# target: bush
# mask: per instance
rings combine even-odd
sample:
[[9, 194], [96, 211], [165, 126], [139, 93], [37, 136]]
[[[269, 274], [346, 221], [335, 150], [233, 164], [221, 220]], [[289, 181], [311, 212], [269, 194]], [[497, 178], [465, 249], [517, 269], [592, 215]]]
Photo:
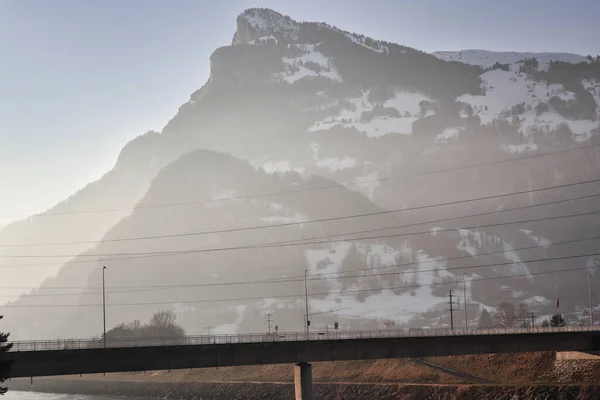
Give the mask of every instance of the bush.
[[155, 313], [147, 324], [142, 325], [138, 319], [127, 323], [123, 323], [115, 327], [106, 333], [107, 339], [111, 340], [115, 339], [134, 338], [168, 338], [170, 339], [181, 338], [185, 336], [185, 330], [175, 323], [176, 319], [176, 314], [172, 311], [163, 310]]

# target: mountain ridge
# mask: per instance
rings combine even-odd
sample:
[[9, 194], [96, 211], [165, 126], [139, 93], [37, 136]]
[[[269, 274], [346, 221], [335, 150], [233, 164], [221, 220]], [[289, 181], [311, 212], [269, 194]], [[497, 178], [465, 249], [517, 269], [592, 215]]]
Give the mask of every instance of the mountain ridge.
[[476, 65], [486, 68], [492, 67], [495, 63], [506, 64], [510, 64], [522, 61], [527, 58], [535, 58], [542, 62], [558, 61], [572, 63], [584, 62], [588, 61], [585, 56], [572, 53], [536, 52], [521, 52], [493, 51], [478, 49], [465, 49], [456, 51], [436, 51], [431, 54], [445, 61], [453, 61]]

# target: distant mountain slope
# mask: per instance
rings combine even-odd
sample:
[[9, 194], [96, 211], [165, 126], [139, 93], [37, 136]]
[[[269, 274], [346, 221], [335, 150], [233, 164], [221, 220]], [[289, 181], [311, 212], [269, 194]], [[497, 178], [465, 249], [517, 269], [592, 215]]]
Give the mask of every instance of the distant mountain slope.
[[[461, 266], [500, 263], [496, 268], [465, 270], [473, 281], [466, 286], [472, 312], [494, 303], [493, 296], [507, 296], [536, 305], [548, 305], [547, 290], [536, 287], [527, 275], [537, 267], [524, 264], [518, 246], [535, 246], [537, 238], [521, 232], [506, 240], [496, 233], [479, 230], [461, 230], [441, 233], [433, 224], [421, 223], [423, 215], [385, 213], [366, 198], [343, 187], [317, 189], [334, 185], [331, 181], [316, 177], [306, 180], [293, 172], [277, 177], [255, 169], [247, 163], [230, 156], [196, 149], [161, 170], [132, 214], [117, 224], [91, 249], [64, 266], [55, 278], [47, 281], [41, 289], [6, 306], [7, 326], [18, 338], [49, 337], [90, 337], [99, 333], [99, 288], [103, 266], [107, 266], [108, 322], [110, 326], [129, 320], [147, 318], [158, 309], [175, 309], [188, 333], [200, 333], [208, 323], [222, 333], [263, 331], [263, 313], [272, 312], [282, 330], [301, 330], [299, 311], [303, 305], [303, 272], [309, 270], [310, 305], [315, 328], [334, 317], [348, 327], [380, 327], [383, 322], [414, 325], [417, 312], [422, 324], [448, 324], [445, 306], [448, 289], [462, 295]], [[477, 280], [499, 274], [523, 274], [501, 286]], [[76, 304], [80, 307], [64, 307], [59, 315], [32, 306], [59, 307], [65, 304]], [[399, 227], [411, 224], [420, 235], [406, 235], [403, 228], [376, 230], [385, 227]], [[371, 213], [377, 215], [318, 222], [309, 221]], [[528, 251], [523, 259], [536, 255], [553, 254], [551, 250]], [[144, 207], [177, 202], [181, 206], [150, 209]], [[133, 254], [114, 257], [89, 257], [95, 254]], [[64, 290], [71, 287], [67, 295], [51, 296]], [[469, 261], [468, 255], [486, 254]], [[169, 257], [165, 252], [184, 252]], [[461, 222], [441, 225], [452, 228]], [[254, 196], [257, 192], [270, 195]], [[219, 286], [228, 282], [241, 283]]]
[[527, 58], [535, 58], [542, 62], [557, 61], [571, 63], [578, 63], [586, 61], [586, 57], [580, 55], [569, 53], [543, 53], [521, 52], [498, 52], [474, 49], [455, 51], [436, 51], [431, 54], [445, 61], [454, 61], [477, 66], [488, 68], [492, 66], [496, 63], [505, 64], [512, 64], [523, 60]]
[[[85, 244], [53, 247], [47, 246], [21, 247], [17, 246], [37, 243], [64, 242], [83, 240], [98, 240], [116, 223], [131, 213], [133, 207], [146, 193], [149, 183], [161, 166], [161, 162], [156, 156], [156, 140], [159, 136], [155, 131], [140, 136], [124, 147], [113, 169], [98, 180], [87, 185], [71, 196], [45, 212], [7, 225], [0, 229], [0, 266], [8, 265], [37, 264], [41, 266], [34, 268], [6, 268], [4, 274], [8, 286], [25, 287], [38, 285], [58, 272], [62, 262], [66, 262], [69, 258], [49, 256], [63, 254], [76, 254], [92, 247]], [[25, 290], [4, 290], [0, 287], [0, 293], [7, 298]], [[7, 257], [16, 254], [37, 257], [32, 259]], [[49, 255], [45, 258], [39, 258], [38, 255]]]

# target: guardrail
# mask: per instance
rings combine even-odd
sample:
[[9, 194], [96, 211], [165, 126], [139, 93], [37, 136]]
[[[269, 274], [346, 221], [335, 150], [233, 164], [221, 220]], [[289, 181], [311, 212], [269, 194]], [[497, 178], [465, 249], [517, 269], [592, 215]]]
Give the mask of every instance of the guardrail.
[[[340, 340], [369, 339], [454, 336], [467, 336], [518, 334], [540, 334], [558, 332], [577, 332], [600, 331], [600, 326], [579, 326], [577, 327], [568, 327], [544, 328], [540, 327], [526, 328], [454, 329], [402, 329], [343, 331], [318, 331], [307, 334], [295, 332], [287, 333], [243, 334], [225, 335], [210, 335], [188, 336], [177, 338], [135, 338], [109, 339], [105, 342], [108, 348], [203, 345], [210, 344], [251, 343], [288, 341]], [[70, 339], [19, 341], [13, 342], [12, 352], [37, 351], [47, 351], [87, 349], [100, 349], [105, 347], [104, 339]]]

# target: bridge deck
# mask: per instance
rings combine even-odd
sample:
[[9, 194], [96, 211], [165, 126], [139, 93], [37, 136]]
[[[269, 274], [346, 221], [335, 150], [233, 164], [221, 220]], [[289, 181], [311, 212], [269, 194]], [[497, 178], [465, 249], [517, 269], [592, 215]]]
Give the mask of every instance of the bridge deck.
[[12, 352], [33, 351], [41, 351], [98, 349], [106, 347], [112, 348], [133, 347], [182, 346], [213, 344], [257, 343], [276, 342], [297, 342], [327, 340], [382, 339], [395, 338], [439, 337], [460, 336], [505, 335], [531, 333], [537, 334], [559, 332], [600, 332], [600, 326], [579, 326], [573, 327], [541, 328], [543, 327], [525, 328], [457, 329], [391, 329], [385, 330], [317, 331], [307, 334], [303, 332], [250, 334], [184, 336], [183, 338], [139, 338], [135, 337], [104, 341], [98, 338], [90, 339], [70, 339], [19, 341], [13, 342]]
[[166, 341], [158, 339], [143, 346], [135, 346], [142, 343], [132, 341], [117, 347], [113, 341], [108, 348], [83, 348], [90, 343], [83, 341], [76, 341], [81, 347], [72, 349], [62, 347], [67, 341], [55, 341], [56, 347], [49, 346], [46, 352], [28, 349], [17, 343], [16, 350], [5, 354], [2, 357], [13, 361], [11, 377], [41, 376], [160, 370], [289, 363], [397, 358], [410, 358], [472, 354], [545, 351], [600, 351], [600, 330], [593, 328], [568, 328], [517, 330], [495, 332], [491, 331], [465, 332], [456, 331], [448, 335], [442, 335], [438, 330], [426, 333], [404, 332], [384, 336], [383, 331], [372, 331], [370, 338], [365, 338], [365, 331], [360, 334], [339, 332], [336, 338], [315, 334], [316, 338], [325, 337], [319, 340], [302, 340], [307, 338], [300, 333], [297, 340], [282, 340], [275, 338], [261, 342], [250, 342], [258, 336], [236, 335], [238, 341], [234, 343], [219, 343], [217, 337], [210, 337], [211, 343], [201, 344], [193, 343], [192, 339], [167, 346]]

